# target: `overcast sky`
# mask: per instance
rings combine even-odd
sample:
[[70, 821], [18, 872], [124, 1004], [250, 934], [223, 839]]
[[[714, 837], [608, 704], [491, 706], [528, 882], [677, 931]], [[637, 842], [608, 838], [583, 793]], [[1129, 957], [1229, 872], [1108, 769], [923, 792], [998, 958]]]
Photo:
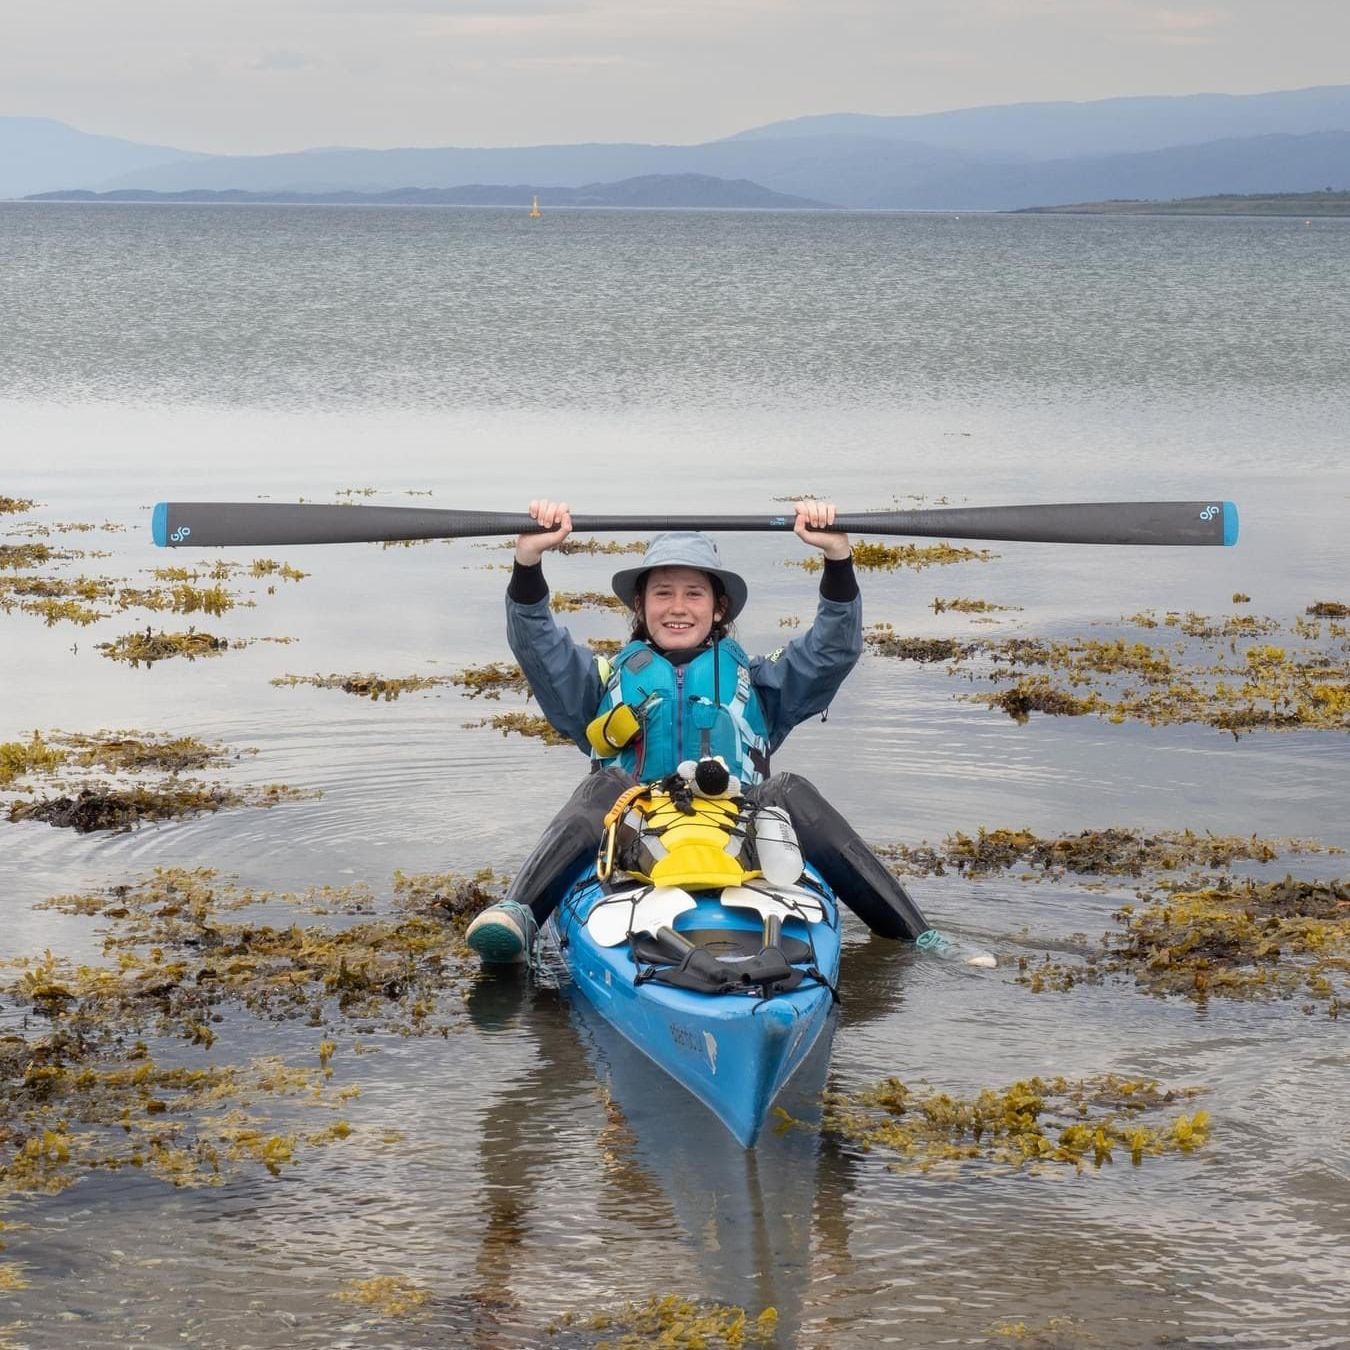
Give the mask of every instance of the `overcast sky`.
[[53, 117], [90, 131], [204, 151], [254, 153], [333, 145], [500, 145], [627, 140], [674, 143], [701, 142], [781, 118], [824, 112], [908, 113], [993, 103], [1208, 91], [1242, 93], [1350, 82], [1349, 0], [1227, 0], [1219, 3], [1131, 0], [0, 0], [0, 114]]

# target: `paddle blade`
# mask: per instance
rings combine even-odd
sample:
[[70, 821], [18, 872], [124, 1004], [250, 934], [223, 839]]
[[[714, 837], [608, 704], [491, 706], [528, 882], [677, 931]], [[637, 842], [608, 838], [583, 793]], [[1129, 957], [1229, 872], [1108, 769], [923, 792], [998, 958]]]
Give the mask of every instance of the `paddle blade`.
[[598, 902], [587, 917], [586, 926], [591, 936], [599, 945], [604, 947], [617, 946], [626, 939], [630, 931], [635, 903], [650, 890], [648, 886], [639, 886], [628, 891], [615, 893]]
[[154, 507], [151, 526], [155, 544], [166, 547], [199, 546], [268, 546], [505, 536], [538, 529], [537, 523], [526, 514], [483, 512], [424, 508], [254, 502], [160, 502]]
[[837, 528], [856, 534], [876, 533], [995, 541], [1159, 546], [1234, 546], [1238, 538], [1238, 512], [1235, 503], [1213, 499], [1187, 502], [1102, 502], [970, 507], [838, 515]]
[[655, 934], [663, 927], [673, 928], [675, 918], [680, 914], [696, 907], [696, 901], [689, 893], [678, 887], [640, 887], [632, 891], [615, 894], [598, 903], [587, 918], [587, 929], [598, 945], [606, 947], [618, 946], [635, 933]]
[[777, 887], [772, 889], [747, 886], [725, 887], [720, 894], [720, 902], [724, 907], [746, 909], [756, 913], [766, 920], [771, 916], [780, 920], [797, 919], [807, 923], [822, 922], [825, 916], [823, 907], [819, 899], [809, 892], [795, 888]]

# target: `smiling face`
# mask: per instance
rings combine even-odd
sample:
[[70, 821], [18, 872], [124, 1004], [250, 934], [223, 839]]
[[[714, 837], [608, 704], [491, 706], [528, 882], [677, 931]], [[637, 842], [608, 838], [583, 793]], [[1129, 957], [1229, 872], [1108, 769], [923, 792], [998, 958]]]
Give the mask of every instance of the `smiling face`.
[[708, 639], [715, 621], [725, 613], [727, 600], [717, 598], [711, 578], [706, 574], [690, 567], [656, 567], [647, 576], [636, 603], [637, 616], [644, 621], [651, 640], [664, 650], [684, 650], [699, 647]]

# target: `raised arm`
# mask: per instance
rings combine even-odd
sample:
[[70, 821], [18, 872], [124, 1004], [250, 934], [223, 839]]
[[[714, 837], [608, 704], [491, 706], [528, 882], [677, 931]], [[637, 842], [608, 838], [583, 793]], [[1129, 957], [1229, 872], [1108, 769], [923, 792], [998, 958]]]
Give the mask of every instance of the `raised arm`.
[[829, 529], [836, 515], [833, 502], [798, 501], [795, 533], [811, 546], [821, 550], [825, 559], [816, 616], [811, 628], [771, 656], [753, 660], [751, 674], [768, 717], [770, 749], [776, 749], [795, 725], [827, 708], [845, 678], [855, 666], [863, 650], [860, 594], [852, 564], [848, 535]]
[[549, 604], [549, 590], [542, 571], [542, 554], [561, 545], [572, 529], [568, 504], [538, 498], [529, 504], [529, 514], [541, 524], [553, 527], [548, 533], [521, 534], [516, 543], [515, 564], [506, 599], [508, 642], [548, 723], [589, 754], [585, 731], [598, 706], [603, 688], [592, 651], [574, 641], [568, 631], [557, 624]]

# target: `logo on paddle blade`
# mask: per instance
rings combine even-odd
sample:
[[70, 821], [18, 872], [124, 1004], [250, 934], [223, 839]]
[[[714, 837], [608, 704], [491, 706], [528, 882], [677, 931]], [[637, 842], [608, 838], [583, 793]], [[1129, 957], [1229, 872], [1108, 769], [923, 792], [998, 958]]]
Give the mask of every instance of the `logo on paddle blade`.
[[1204, 521], [1209, 521], [1219, 514], [1220, 508], [1215, 505], [1207, 505], [1200, 513], [1200, 519]]
[[170, 536], [171, 542], [178, 543], [184, 542], [191, 535], [191, 530], [189, 526], [184, 525], [175, 530]]

